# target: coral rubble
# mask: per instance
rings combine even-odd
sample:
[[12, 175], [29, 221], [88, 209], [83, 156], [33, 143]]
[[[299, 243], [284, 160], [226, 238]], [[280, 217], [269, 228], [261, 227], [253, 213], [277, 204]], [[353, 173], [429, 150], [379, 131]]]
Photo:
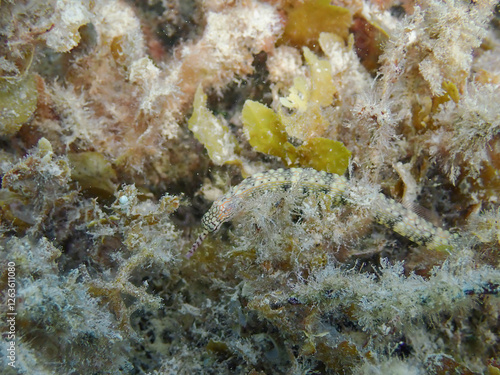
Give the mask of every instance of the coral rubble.
[[[5, 0], [0, 2], [0, 282], [1, 374], [451, 374], [500, 373], [500, 105], [500, 15], [496, 0], [352, 0], [147, 0]], [[354, 186], [336, 205], [287, 189], [269, 191], [241, 202], [241, 213], [204, 242], [190, 260], [184, 257], [201, 230], [200, 219], [213, 201], [254, 172], [291, 167], [311, 168], [347, 176]], [[377, 224], [373, 212], [381, 192], [459, 237], [450, 253], [421, 247]]]

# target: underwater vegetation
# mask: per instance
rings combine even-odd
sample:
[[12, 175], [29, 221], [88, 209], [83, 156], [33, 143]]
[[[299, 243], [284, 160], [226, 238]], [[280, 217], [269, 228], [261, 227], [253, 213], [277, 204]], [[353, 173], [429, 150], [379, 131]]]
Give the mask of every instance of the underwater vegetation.
[[233, 0], [70, 0], [5, 0], [0, 2], [0, 329], [1, 374], [500, 374], [500, 14], [498, 1], [430, 0]]

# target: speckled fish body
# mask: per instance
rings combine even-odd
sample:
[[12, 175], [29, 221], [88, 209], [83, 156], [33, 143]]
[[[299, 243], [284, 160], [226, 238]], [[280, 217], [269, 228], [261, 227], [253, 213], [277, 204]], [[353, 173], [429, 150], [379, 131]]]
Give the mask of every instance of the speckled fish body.
[[373, 208], [376, 220], [380, 223], [391, 229], [397, 233], [407, 238], [413, 242], [433, 250], [450, 250], [455, 236], [443, 229], [435, 226], [401, 204], [392, 199], [388, 198], [384, 195], [380, 194], [378, 199], [375, 203]]
[[[215, 201], [209, 210], [202, 218], [202, 232], [186, 256], [190, 258], [209, 233], [217, 231], [223, 223], [229, 221], [240, 211], [243, 201], [252, 197], [257, 197], [272, 191], [298, 191], [305, 196], [311, 194], [327, 196], [333, 205], [345, 202], [344, 197], [349, 185], [348, 180], [344, 177], [322, 171], [312, 169], [292, 168], [272, 170], [256, 174], [246, 179]], [[442, 250], [450, 247], [451, 233], [435, 226], [419, 217], [399, 203], [380, 194], [380, 199], [373, 205], [374, 215], [377, 221], [414, 242], [432, 249]]]

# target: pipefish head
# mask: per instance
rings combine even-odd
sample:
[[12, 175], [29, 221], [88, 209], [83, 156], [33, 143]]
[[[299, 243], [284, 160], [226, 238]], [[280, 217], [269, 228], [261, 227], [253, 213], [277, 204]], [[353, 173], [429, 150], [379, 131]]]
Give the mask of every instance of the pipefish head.
[[228, 221], [235, 216], [237, 210], [239, 198], [232, 196], [224, 195], [215, 201], [209, 210], [205, 214], [202, 219], [202, 225], [203, 229], [209, 232], [216, 232], [220, 227], [223, 223]]
[[215, 201], [211, 207], [205, 214], [202, 219], [202, 226], [203, 230], [185, 257], [190, 258], [201, 244], [206, 237], [211, 233], [216, 232], [224, 222], [229, 221], [237, 213], [239, 205], [239, 198], [231, 195], [225, 195]]

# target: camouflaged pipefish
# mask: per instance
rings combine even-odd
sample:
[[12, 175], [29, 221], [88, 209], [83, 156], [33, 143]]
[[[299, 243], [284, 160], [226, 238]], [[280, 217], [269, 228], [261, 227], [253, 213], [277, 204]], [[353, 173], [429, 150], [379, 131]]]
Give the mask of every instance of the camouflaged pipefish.
[[[284, 169], [270, 170], [266, 172], [258, 173], [244, 180], [238, 185], [232, 188], [225, 194], [216, 200], [202, 218], [202, 232], [197, 239], [186, 256], [190, 258], [210, 232], [216, 232], [224, 222], [231, 220], [240, 211], [242, 199], [277, 190], [287, 191], [291, 189], [301, 189], [305, 196], [309, 194], [324, 194], [331, 200], [332, 204], [338, 204], [343, 202], [349, 186], [348, 180], [342, 176], [312, 169], [292, 168]], [[455, 236], [447, 231], [435, 226], [394, 200], [381, 194], [372, 207], [376, 221], [395, 231], [399, 234], [418, 244], [434, 250], [448, 250], [452, 248], [452, 240]]]

